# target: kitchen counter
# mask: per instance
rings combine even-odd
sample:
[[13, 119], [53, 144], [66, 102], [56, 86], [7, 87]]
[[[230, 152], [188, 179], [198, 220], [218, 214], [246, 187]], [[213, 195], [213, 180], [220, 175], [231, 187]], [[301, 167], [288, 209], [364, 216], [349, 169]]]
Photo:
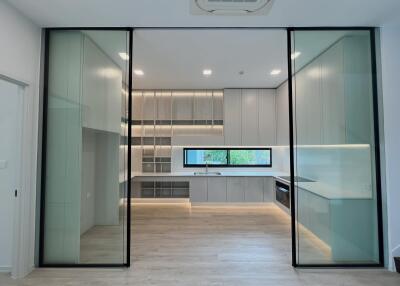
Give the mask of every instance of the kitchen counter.
[[[195, 175], [193, 171], [191, 172], [184, 172], [162, 173], [143, 173], [135, 172], [137, 173], [132, 173], [132, 177], [272, 177], [283, 176], [287, 175], [287, 173], [276, 171], [266, 171], [262, 172], [246, 171], [221, 171], [221, 175], [211, 174], [205, 174]], [[213, 170], [209, 172], [214, 172]]]
[[[372, 199], [372, 192], [367, 190], [342, 189], [322, 183], [317, 181], [315, 182], [299, 182], [295, 184], [302, 190], [307, 191], [324, 198], [330, 200], [353, 199]], [[277, 179], [286, 183], [290, 184], [290, 181], [282, 178], [277, 178]]]

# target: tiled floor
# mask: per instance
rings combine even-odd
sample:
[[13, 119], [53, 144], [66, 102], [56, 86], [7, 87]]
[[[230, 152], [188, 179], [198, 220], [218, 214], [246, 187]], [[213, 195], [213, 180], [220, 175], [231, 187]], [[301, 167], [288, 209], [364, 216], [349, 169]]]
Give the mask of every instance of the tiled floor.
[[23, 280], [13, 280], [4, 275], [0, 275], [0, 285], [50, 285], [141, 285], [187, 285], [191, 286], [204, 285], [311, 285], [400, 285], [400, 275], [380, 269], [345, 270], [323, 269], [295, 269], [291, 267], [290, 232], [289, 217], [276, 206], [260, 207], [224, 207], [220, 208], [210, 207], [189, 207], [174, 205], [169, 206], [153, 205], [143, 205], [133, 207], [132, 250], [132, 260], [133, 266], [129, 269], [37, 269]]

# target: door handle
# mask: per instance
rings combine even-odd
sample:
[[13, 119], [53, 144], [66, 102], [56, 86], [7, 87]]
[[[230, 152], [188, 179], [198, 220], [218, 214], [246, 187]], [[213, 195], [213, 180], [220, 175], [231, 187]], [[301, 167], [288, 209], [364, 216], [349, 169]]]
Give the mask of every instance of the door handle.
[[19, 190], [15, 189], [14, 194], [15, 198], [16, 197], [18, 196], [18, 191]]

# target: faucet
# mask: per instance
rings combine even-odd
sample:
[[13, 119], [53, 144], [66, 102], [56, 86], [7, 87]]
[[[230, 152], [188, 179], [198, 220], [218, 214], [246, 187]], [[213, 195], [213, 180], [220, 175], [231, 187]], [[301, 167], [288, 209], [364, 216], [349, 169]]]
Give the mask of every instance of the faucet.
[[208, 161], [210, 158], [210, 154], [206, 154], [205, 159], [206, 173], [208, 173]]

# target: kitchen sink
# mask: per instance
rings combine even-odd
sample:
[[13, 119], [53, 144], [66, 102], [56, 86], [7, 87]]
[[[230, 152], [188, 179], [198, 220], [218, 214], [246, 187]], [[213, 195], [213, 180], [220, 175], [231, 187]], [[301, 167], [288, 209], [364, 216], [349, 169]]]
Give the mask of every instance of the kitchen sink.
[[223, 174], [220, 172], [194, 172], [194, 175], [197, 176], [219, 176]]

